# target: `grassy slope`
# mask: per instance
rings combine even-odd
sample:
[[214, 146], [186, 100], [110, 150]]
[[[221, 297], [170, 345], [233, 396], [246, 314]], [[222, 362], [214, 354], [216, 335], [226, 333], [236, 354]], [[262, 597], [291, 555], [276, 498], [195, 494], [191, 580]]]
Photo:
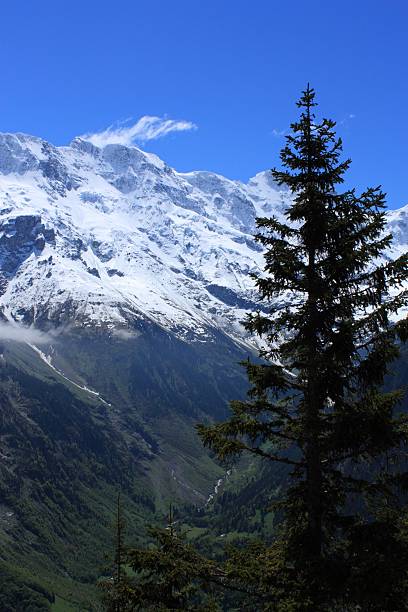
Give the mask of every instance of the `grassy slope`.
[[[122, 490], [129, 540], [139, 544], [145, 537], [145, 524], [159, 521], [170, 502], [203, 504], [223, 470], [212, 461], [202, 448], [193, 430], [194, 422], [225, 414], [226, 399], [244, 387], [244, 377], [236, 364], [243, 354], [221, 338], [219, 344], [193, 347], [170, 338], [160, 331], [152, 331], [126, 343], [100, 334], [72, 335], [56, 345], [55, 363], [78, 382], [99, 390], [108, 404], [67, 382], [56, 374], [27, 346], [12, 344], [3, 346], [4, 357], [0, 370], [1, 420], [0, 451], [5, 458], [0, 469], [0, 535], [2, 542], [0, 557], [0, 574], [4, 576], [3, 584], [12, 582], [25, 610], [97, 610], [99, 606], [95, 581], [104, 572], [105, 554], [113, 549], [112, 535], [117, 491]], [[17, 603], [4, 599], [11, 590], [0, 582], [0, 610], [18, 610]]]

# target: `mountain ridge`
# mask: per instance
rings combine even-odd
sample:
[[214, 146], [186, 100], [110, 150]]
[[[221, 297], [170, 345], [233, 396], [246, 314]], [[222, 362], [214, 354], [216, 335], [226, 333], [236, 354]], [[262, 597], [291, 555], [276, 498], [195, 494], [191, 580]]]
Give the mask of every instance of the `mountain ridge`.
[[[263, 266], [262, 250], [253, 238], [256, 217], [271, 214], [281, 217], [290, 198], [289, 192], [276, 186], [268, 172], [260, 172], [246, 184], [204, 171], [178, 173], [155, 155], [137, 148], [111, 144], [101, 148], [77, 137], [68, 146], [56, 147], [42, 139], [24, 134], [0, 134], [0, 238], [1, 288], [0, 309], [6, 319], [42, 327], [60, 326], [68, 323], [89, 326], [102, 325], [109, 329], [132, 329], [136, 320], [149, 319], [185, 341], [211, 341], [213, 330], [221, 330], [235, 341], [254, 347], [240, 323], [249, 307], [256, 308], [257, 300], [251, 274], [260, 272]], [[407, 207], [388, 213], [397, 238], [394, 250], [406, 249], [408, 242], [407, 211]]]

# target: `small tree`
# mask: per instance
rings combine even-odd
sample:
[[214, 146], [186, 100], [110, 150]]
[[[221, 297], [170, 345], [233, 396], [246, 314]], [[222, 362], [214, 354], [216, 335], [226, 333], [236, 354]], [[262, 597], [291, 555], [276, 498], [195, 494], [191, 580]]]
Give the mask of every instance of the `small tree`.
[[315, 92], [308, 86], [299, 100], [300, 120], [291, 125], [292, 131], [280, 156], [284, 169], [271, 171], [275, 182], [288, 187], [294, 197], [286, 212], [286, 219], [259, 218], [257, 239], [264, 247], [265, 266], [263, 275], [254, 277], [258, 289], [269, 310], [249, 315], [245, 327], [263, 338], [262, 364], [245, 364], [251, 387], [248, 401], [231, 402], [232, 416], [226, 422], [197, 428], [204, 443], [222, 459], [246, 452], [289, 466], [290, 482], [283, 505], [285, 521], [273, 546], [258, 555], [255, 576], [262, 592], [270, 594], [265, 609], [276, 610], [373, 610], [401, 610], [408, 606], [407, 571], [408, 551], [405, 524], [397, 510], [405, 481], [403, 458], [406, 452], [407, 418], [395, 411], [402, 396], [399, 391], [384, 393], [382, 386], [388, 365], [398, 356], [398, 340], [407, 340], [407, 320], [396, 323], [391, 319], [407, 302], [407, 291], [401, 288], [408, 277], [408, 254], [394, 261], [380, 258], [393, 239], [386, 231], [385, 197], [380, 188], [370, 188], [358, 196], [354, 190], [336, 192], [351, 161], [340, 161], [342, 143], [334, 134], [335, 123], [327, 119], [315, 122]]
[[126, 554], [126, 550], [124, 542], [124, 534], [126, 523], [124, 519], [120, 492], [118, 493], [116, 507], [115, 532], [115, 548], [112, 571], [112, 577], [101, 582], [99, 586], [104, 591], [104, 601], [107, 612], [124, 612], [132, 609], [128, 605], [129, 582], [124, 570], [124, 566]]
[[[110, 592], [110, 603], [112, 612], [136, 611], [167, 612], [177, 610], [201, 612], [216, 612], [219, 608], [211, 596], [211, 581], [216, 580], [219, 572], [215, 563], [206, 559], [194, 550], [177, 527], [171, 507], [166, 528], [149, 528], [149, 534], [152, 541], [151, 545], [141, 548], [128, 548], [125, 553], [126, 563], [131, 573], [128, 578], [121, 577], [121, 566], [120, 555], [116, 555], [117, 572], [113, 587]], [[122, 549], [121, 544], [117, 550]]]

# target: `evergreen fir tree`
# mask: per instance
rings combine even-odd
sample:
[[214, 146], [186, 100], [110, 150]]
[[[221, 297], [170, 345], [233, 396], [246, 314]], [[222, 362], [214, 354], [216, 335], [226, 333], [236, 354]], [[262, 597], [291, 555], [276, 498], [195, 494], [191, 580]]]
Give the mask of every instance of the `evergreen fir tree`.
[[245, 327], [263, 338], [262, 364], [245, 364], [251, 387], [248, 400], [231, 402], [232, 416], [225, 422], [197, 428], [204, 444], [214, 450], [220, 459], [250, 453], [289, 467], [291, 480], [282, 506], [285, 517], [279, 536], [271, 547], [264, 547], [254, 556], [237, 553], [229, 575], [253, 580], [264, 599], [264, 610], [408, 610], [408, 546], [406, 520], [400, 510], [408, 478], [404, 472], [408, 424], [399, 407], [401, 392], [383, 392], [382, 385], [390, 363], [398, 357], [398, 342], [407, 340], [407, 319], [394, 323], [393, 318], [407, 302], [407, 292], [402, 285], [408, 278], [408, 254], [393, 261], [381, 257], [393, 238], [386, 233], [385, 196], [378, 186], [358, 195], [354, 189], [338, 191], [351, 160], [341, 161], [342, 141], [335, 136], [335, 123], [327, 119], [317, 122], [314, 114], [315, 92], [308, 86], [299, 100], [300, 119], [291, 125], [291, 132], [281, 153], [283, 169], [271, 171], [275, 182], [288, 187], [294, 196], [284, 218], [259, 218], [257, 239], [265, 249], [265, 273], [254, 278], [261, 297], [268, 309], [249, 315]]

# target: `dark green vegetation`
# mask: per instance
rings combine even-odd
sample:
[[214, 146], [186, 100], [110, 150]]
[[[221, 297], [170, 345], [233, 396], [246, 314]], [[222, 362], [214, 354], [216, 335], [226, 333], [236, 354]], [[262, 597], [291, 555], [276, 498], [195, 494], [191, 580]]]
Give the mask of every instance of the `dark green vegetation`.
[[[117, 492], [121, 489], [128, 537], [134, 544], [147, 541], [145, 524], [155, 522], [166, 512], [169, 501], [202, 506], [217, 479], [226, 471], [214, 463], [203, 449], [193, 430], [194, 423], [201, 419], [225, 414], [226, 399], [239, 388], [244, 392], [246, 383], [237, 363], [245, 354], [220, 335], [216, 343], [191, 345], [181, 342], [155, 327], [145, 325], [137, 329], [138, 336], [124, 339], [109, 336], [105, 331], [72, 332], [60, 337], [54, 345], [52, 361], [75, 383], [100, 390], [100, 397], [81, 389], [48, 366], [32, 348], [25, 344], [5, 342], [1, 346], [0, 381], [1, 419], [0, 450], [2, 457], [0, 469], [0, 578], [1, 610], [100, 610], [100, 595], [95, 582], [109, 569], [105, 554], [111, 554], [114, 544], [112, 529], [115, 518]], [[41, 347], [47, 354], [51, 347]]]
[[[222, 460], [244, 456], [261, 459], [265, 464], [258, 480], [224, 499], [224, 528], [252, 530], [262, 535], [261, 541], [237, 542], [221, 559], [213, 545], [211, 558], [185, 542], [172, 524], [156, 533], [154, 547], [131, 549], [126, 557], [137, 576], [119, 581], [111, 594], [124, 596], [122, 610], [182, 610], [239, 609], [274, 611], [398, 611], [408, 609], [408, 517], [406, 503], [408, 481], [407, 460], [408, 415], [405, 390], [384, 390], [384, 384], [393, 385], [400, 377], [390, 370], [400, 353], [400, 343], [408, 340], [408, 319], [395, 323], [392, 318], [408, 301], [408, 292], [402, 288], [408, 279], [408, 253], [396, 260], [380, 259], [393, 239], [386, 232], [385, 197], [379, 188], [369, 189], [358, 197], [354, 190], [338, 190], [351, 161], [341, 161], [342, 142], [334, 134], [335, 123], [326, 119], [315, 121], [315, 94], [308, 86], [298, 103], [301, 113], [280, 155], [284, 170], [271, 172], [275, 181], [288, 186], [294, 195], [284, 221], [273, 218], [259, 218], [257, 239], [265, 249], [265, 274], [255, 279], [262, 300], [269, 306], [269, 312], [250, 313], [245, 326], [264, 340], [260, 364], [245, 364], [250, 387], [247, 401], [231, 401], [231, 415], [226, 421], [197, 427], [202, 440]], [[218, 603], [204, 601], [208, 584], [227, 593], [215, 595]], [[279, 496], [270, 518], [266, 510]]]

